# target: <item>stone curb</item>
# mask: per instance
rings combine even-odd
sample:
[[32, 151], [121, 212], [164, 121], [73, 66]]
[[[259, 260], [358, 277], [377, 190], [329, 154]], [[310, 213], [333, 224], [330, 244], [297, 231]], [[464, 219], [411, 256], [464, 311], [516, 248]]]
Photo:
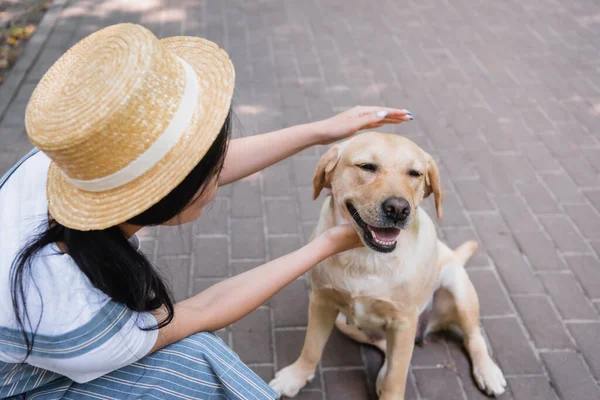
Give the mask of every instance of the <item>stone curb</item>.
[[34, 34], [26, 44], [23, 52], [7, 76], [4, 83], [0, 87], [0, 122], [4, 119], [6, 111], [19, 89], [27, 73], [37, 58], [48, 38], [61, 12], [69, 0], [56, 0], [43, 16]]

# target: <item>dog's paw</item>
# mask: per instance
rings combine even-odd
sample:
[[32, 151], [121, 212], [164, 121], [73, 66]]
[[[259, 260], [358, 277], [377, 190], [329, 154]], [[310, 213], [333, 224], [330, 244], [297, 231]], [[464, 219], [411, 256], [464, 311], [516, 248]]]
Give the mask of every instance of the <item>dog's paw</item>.
[[296, 396], [301, 389], [310, 381], [314, 378], [314, 371], [310, 372], [305, 371], [295, 364], [293, 364], [284, 368], [278, 372], [273, 380], [268, 385], [281, 396], [292, 397]]
[[499, 396], [504, 393], [507, 383], [501, 370], [490, 358], [486, 361], [479, 364], [481, 365], [474, 365], [473, 374], [476, 382], [480, 389], [490, 396]]

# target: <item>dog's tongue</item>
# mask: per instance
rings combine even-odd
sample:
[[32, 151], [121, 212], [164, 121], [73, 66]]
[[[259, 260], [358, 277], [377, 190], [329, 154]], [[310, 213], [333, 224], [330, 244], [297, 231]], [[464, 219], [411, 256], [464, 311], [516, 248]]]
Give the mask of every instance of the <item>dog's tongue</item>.
[[370, 226], [369, 227], [371, 231], [377, 239], [384, 242], [388, 242], [395, 241], [401, 230], [397, 228], [381, 228]]

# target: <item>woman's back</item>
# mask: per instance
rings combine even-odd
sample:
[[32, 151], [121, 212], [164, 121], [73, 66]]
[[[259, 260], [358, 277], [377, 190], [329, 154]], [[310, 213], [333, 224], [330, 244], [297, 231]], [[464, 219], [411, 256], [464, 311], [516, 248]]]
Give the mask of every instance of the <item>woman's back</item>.
[[25, 324], [26, 331], [36, 331], [33, 350], [27, 361], [29, 365], [20, 364], [26, 353], [26, 347], [21, 333], [18, 328], [13, 307], [10, 273], [13, 262], [29, 238], [48, 222], [47, 212], [46, 177], [50, 161], [41, 151], [25, 161], [10, 177], [0, 189], [0, 397], [32, 389], [56, 377], [51, 371], [56, 371], [77, 381], [91, 380], [113, 369], [116, 363], [130, 362], [145, 355], [155, 342], [156, 331], [140, 331], [136, 323], [151, 325], [156, 321], [148, 314], [138, 314], [112, 301], [106, 294], [95, 288], [69, 255], [61, 253], [55, 243], [44, 247], [31, 261], [31, 277], [25, 276], [24, 289], [30, 323]]

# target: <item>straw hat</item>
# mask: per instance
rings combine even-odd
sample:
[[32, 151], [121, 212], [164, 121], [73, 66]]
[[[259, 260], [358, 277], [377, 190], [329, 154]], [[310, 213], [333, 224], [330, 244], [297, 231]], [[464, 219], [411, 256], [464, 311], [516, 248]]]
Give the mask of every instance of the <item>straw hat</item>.
[[26, 110], [26, 128], [30, 140], [52, 160], [48, 174], [47, 191], [50, 213], [61, 225], [80, 230], [102, 229], [122, 223], [146, 210], [163, 198], [182, 181], [204, 156], [221, 129], [229, 110], [234, 84], [234, 68], [226, 53], [211, 41], [190, 37], [175, 37], [159, 40], [147, 29], [135, 24], [119, 24], [98, 31], [79, 42], [62, 56], [46, 73], [34, 91]]

